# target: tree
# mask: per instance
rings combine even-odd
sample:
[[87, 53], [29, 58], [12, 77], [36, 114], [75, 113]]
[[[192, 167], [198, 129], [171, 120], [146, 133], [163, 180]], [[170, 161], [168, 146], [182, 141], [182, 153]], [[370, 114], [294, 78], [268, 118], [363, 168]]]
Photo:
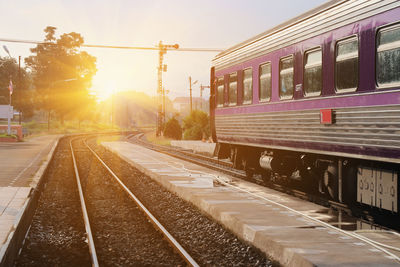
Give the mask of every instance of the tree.
[[190, 114], [190, 115], [185, 118], [183, 122], [184, 134], [184, 139], [191, 140], [199, 140], [210, 137], [210, 129], [209, 118], [208, 114], [202, 111], [198, 110], [193, 110]]
[[31, 89], [31, 81], [30, 74], [23, 68], [19, 68], [18, 64], [14, 58], [0, 57], [0, 98], [0, 104], [9, 104], [9, 86], [10, 80], [12, 81], [14, 90], [13, 89], [12, 99], [11, 103], [15, 110], [22, 112], [23, 116], [26, 118], [33, 116], [33, 105], [32, 100], [33, 96], [33, 92]]
[[82, 113], [91, 102], [91, 98], [88, 89], [91, 85], [92, 76], [96, 73], [96, 58], [84, 51], [78, 50], [84, 42], [83, 38], [80, 34], [73, 32], [61, 35], [58, 39], [55, 36], [56, 27], [47, 26], [44, 31], [46, 34], [44, 42], [31, 49], [33, 55], [24, 60], [28, 67], [32, 70], [33, 78], [33, 83], [37, 92], [37, 101], [42, 109], [48, 112], [48, 123], [50, 123], [50, 116], [53, 111], [63, 124], [65, 118], [74, 119], [79, 119]]
[[165, 126], [164, 131], [164, 136], [178, 140], [181, 140], [182, 138], [182, 130], [181, 126], [178, 121], [175, 117], [172, 117], [172, 118], [168, 120]]

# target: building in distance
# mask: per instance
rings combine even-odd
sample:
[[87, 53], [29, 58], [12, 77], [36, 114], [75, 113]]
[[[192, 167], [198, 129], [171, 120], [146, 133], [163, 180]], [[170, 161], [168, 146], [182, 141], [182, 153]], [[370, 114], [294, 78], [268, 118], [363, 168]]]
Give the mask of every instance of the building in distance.
[[[173, 108], [182, 115], [188, 115], [190, 112], [190, 97], [176, 97], [173, 101]], [[192, 100], [192, 109], [195, 110], [201, 110], [208, 113], [209, 111], [209, 101], [206, 100], [199, 97], [193, 97]]]

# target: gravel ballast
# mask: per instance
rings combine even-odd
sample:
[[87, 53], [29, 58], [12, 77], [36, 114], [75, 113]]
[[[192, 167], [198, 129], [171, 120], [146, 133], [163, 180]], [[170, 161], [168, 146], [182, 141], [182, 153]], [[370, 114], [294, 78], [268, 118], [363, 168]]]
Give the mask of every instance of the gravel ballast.
[[46, 183], [44, 188], [40, 196], [39, 202], [23, 247], [16, 264], [18, 266], [91, 266], [90, 257], [86, 240], [85, 230], [82, 218], [81, 209], [73, 168], [71, 154], [69, 148], [69, 138], [62, 138], [59, 143], [44, 179]]
[[267, 258], [265, 254], [260, 251], [256, 248], [240, 240], [228, 230], [204, 214], [195, 207], [164, 188], [156, 182], [142, 173], [120, 158], [92, 141], [89, 144], [94, 147], [102, 158], [143, 203], [160, 221], [170, 232], [185, 248], [200, 265], [227, 266], [275, 266], [280, 265]]
[[79, 139], [74, 146], [80, 149], [76, 153], [79, 171], [91, 226], [97, 253], [99, 264], [105, 266], [123, 266], [127, 265], [146, 266], [181, 266], [186, 265], [184, 261], [172, 248], [159, 231], [156, 230], [144, 214], [128, 196], [115, 181], [109, 173], [92, 154], [89, 150], [85, 149], [83, 142]]

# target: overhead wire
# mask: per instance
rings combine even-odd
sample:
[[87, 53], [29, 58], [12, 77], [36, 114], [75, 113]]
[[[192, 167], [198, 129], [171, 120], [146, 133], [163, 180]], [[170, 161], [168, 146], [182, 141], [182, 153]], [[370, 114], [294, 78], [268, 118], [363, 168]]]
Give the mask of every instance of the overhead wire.
[[[93, 44], [83, 44], [80, 46], [90, 48], [101, 48], [116, 49], [137, 50], [153, 50], [157, 51], [161, 49], [160, 48], [156, 46], [152, 47], [138, 46], [123, 46], [113, 45]], [[165, 48], [166, 50], [171, 51], [177, 51], [198, 52], [219, 52], [223, 51], [223, 49], [215, 48], [176, 48], [178, 49], [172, 48]], [[4, 38], [0, 38], [0, 41], [3, 42], [21, 43], [26, 44], [55, 44], [51, 42], [45, 42], [32, 40], [10, 39]]]

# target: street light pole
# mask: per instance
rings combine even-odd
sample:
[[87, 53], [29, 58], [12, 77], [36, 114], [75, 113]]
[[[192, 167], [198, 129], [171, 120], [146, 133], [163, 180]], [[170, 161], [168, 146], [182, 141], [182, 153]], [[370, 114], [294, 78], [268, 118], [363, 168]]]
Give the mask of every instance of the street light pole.
[[190, 112], [191, 114], [193, 109], [192, 108], [192, 85], [196, 84], [198, 82], [196, 79], [196, 81], [192, 83], [192, 79], [190, 75], [189, 77], [190, 93]]
[[13, 85], [11, 79], [11, 75], [10, 77], [9, 94], [9, 106], [8, 123], [7, 134], [10, 135], [11, 135], [11, 118], [13, 114], [12, 114], [13, 112], [11, 104], [12, 99], [11, 95], [12, 97]]
[[3, 47], [3, 48], [9, 56], [11, 58], [12, 58], [8, 49], [4, 44]]
[[203, 102], [202, 93], [205, 88], [210, 88], [210, 86], [203, 86], [201, 83], [200, 88], [200, 96], [201, 106], [201, 110], [203, 110]]
[[[13, 111], [12, 108], [11, 103], [12, 97], [11, 99], [13, 88], [12, 88], [13, 86], [11, 76], [10, 74], [9, 94], [9, 104], [8, 121], [7, 134], [10, 135], [11, 135], [11, 119]], [[3, 47], [3, 48], [7, 54], [8, 54], [10, 59], [12, 58], [10, 53], [8, 49], [4, 44]]]

